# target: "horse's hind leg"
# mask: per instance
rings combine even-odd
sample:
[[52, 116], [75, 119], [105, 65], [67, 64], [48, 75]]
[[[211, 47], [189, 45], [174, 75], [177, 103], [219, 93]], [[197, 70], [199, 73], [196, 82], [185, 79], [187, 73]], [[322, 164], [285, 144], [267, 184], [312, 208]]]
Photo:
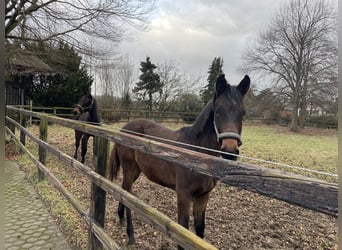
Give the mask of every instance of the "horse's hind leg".
[[[187, 195], [180, 195], [178, 192], [177, 195], [177, 199], [178, 217], [178, 223], [187, 229], [189, 228], [189, 215], [190, 211], [191, 197], [190, 197]], [[183, 250], [184, 249], [180, 246], [178, 246], [178, 248], [179, 250]]]
[[82, 141], [81, 156], [81, 163], [84, 163], [85, 161], [85, 156], [87, 152], [87, 146], [90, 135], [88, 134], [83, 134]]
[[79, 131], [75, 130], [75, 146], [74, 159], [77, 159], [78, 147], [79, 149], [80, 142], [82, 135], [83, 134]]
[[[131, 192], [132, 186], [139, 176], [141, 171], [138, 167], [137, 163], [135, 161], [128, 164], [126, 163], [122, 163], [126, 165], [122, 166], [123, 172], [123, 180], [122, 187], [125, 191]], [[131, 215], [131, 210], [120, 202], [119, 204], [118, 215], [119, 213], [120, 222], [122, 222], [124, 218], [124, 208], [126, 208], [126, 216], [127, 222], [126, 229], [128, 237], [128, 245], [132, 245], [135, 244], [134, 230]]]
[[194, 225], [196, 233], [199, 237], [204, 238], [205, 220], [205, 213], [209, 196], [209, 193], [202, 196], [194, 198], [193, 203], [193, 209]]

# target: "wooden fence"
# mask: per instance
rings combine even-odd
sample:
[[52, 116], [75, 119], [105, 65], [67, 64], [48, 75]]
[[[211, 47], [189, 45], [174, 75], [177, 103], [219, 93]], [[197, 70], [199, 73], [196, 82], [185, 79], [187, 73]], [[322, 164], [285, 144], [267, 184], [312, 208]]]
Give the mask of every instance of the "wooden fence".
[[[133, 110], [129, 110], [107, 109], [98, 109], [99, 114], [102, 119], [109, 122], [119, 122], [117, 121], [127, 122], [127, 121], [139, 118], [144, 118], [153, 120], [157, 121], [170, 122], [182, 122], [187, 121], [191, 122], [194, 121], [198, 114], [193, 112], [186, 112], [164, 111], [157, 111], [137, 110], [139, 109]], [[61, 117], [68, 118], [72, 118], [73, 114], [72, 113], [73, 108], [61, 107], [45, 107], [33, 106], [30, 110], [37, 112], [42, 112], [55, 115]]]
[[[165, 233], [178, 244], [186, 248], [195, 249], [215, 249], [215, 247], [204, 241], [156, 210], [150, 207], [105, 178], [103, 165], [107, 156], [97, 154], [96, 159], [98, 173], [90, 169], [47, 143], [43, 141], [46, 121], [54, 123], [85, 132], [95, 136], [97, 147], [106, 147], [108, 141], [117, 142], [155, 157], [177, 164], [190, 170], [215, 177], [225, 184], [236, 186], [264, 195], [317, 211], [332, 215], [336, 217], [338, 212], [337, 198], [338, 190], [337, 185], [302, 176], [242, 163], [229, 161], [224, 159], [162, 143], [124, 133], [109, 130], [104, 128], [54, 116], [8, 106], [7, 109], [13, 112], [19, 112], [22, 116], [32, 116], [40, 119], [41, 139], [37, 139], [22, 126], [12, 118], [6, 116], [6, 120], [20, 129], [22, 134], [28, 136], [42, 148], [42, 155], [46, 150], [77, 170], [93, 182], [92, 193], [100, 190], [100, 197], [104, 197], [106, 192], [146, 218], [161, 231]], [[60, 191], [88, 224], [93, 238], [89, 241], [90, 249], [95, 249], [101, 244], [107, 249], [118, 249], [117, 244], [105, 232], [103, 228], [105, 198], [98, 199], [92, 198], [91, 207], [89, 214], [74, 200], [68, 192], [44, 165], [44, 156], [39, 161], [33, 157], [21, 142], [20, 147], [28, 153], [39, 169]], [[96, 152], [107, 152], [107, 150], [96, 149]], [[22, 142], [25, 142], [24, 136], [20, 136]]]
[[[195, 120], [199, 113], [193, 112], [159, 111], [153, 111], [134, 109], [129, 110], [111, 109], [98, 109], [99, 114], [105, 122], [127, 122], [134, 119], [140, 118], [144, 118], [153, 120], [164, 123], [169, 122], [173, 122], [177, 123], [182, 122], [191, 123]], [[331, 129], [337, 129], [337, 117], [333, 116], [308, 116], [305, 123], [305, 126], [310, 127], [324, 128]], [[31, 106], [32, 111], [49, 113], [60, 117], [69, 118], [73, 116], [72, 112], [72, 108], [64, 107], [47, 107]], [[286, 119], [267, 119], [260, 117], [246, 117], [245, 123], [254, 124], [277, 124], [283, 126], [289, 126], [291, 122], [290, 118]]]

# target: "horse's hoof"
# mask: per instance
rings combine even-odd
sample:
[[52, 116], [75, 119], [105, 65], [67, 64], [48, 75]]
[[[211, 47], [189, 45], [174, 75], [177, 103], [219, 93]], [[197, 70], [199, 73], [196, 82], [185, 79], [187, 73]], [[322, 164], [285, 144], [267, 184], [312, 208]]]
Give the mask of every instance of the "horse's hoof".
[[125, 219], [124, 218], [120, 218], [119, 222], [120, 226], [124, 226], [125, 222]]
[[132, 250], [136, 249], [135, 245], [128, 245], [122, 249], [128, 250]]
[[134, 249], [134, 244], [135, 246], [136, 242], [134, 238], [132, 239], [130, 239], [127, 244], [127, 247], [131, 248], [129, 249]]

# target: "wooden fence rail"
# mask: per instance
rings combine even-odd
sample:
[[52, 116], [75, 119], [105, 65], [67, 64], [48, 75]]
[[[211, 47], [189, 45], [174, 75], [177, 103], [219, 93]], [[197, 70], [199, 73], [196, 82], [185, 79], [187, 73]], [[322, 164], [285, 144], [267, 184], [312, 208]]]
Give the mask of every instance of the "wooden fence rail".
[[[145, 118], [155, 120], [161, 122], [188, 122], [192, 123], [198, 115], [198, 112], [172, 111], [151, 111], [135, 109], [131, 109], [125, 110], [121, 109], [117, 109], [99, 108], [98, 111], [103, 120], [110, 122], [126, 122], [138, 118]], [[337, 117], [335, 121], [333, 116], [314, 116], [310, 115], [305, 123], [307, 127], [313, 127], [333, 129], [337, 129]], [[33, 111], [40, 112], [44, 112], [56, 115], [61, 117], [68, 118], [72, 118], [73, 116], [72, 112], [73, 108], [67, 107], [45, 107], [33, 106], [25, 105], [20, 107], [25, 107]], [[254, 117], [248, 116], [245, 120], [246, 123], [257, 124], [263, 123], [268, 124], [277, 124], [283, 126], [289, 126], [289, 120], [285, 119], [267, 119], [260, 117]]]
[[[135, 110], [106, 109], [102, 108], [103, 109], [97, 109], [100, 115], [104, 120], [115, 121], [127, 121], [132, 120], [138, 118], [144, 118], [165, 121], [177, 121], [177, 122], [185, 120], [193, 120], [197, 117], [198, 113], [194, 112], [170, 111], [151, 111], [135, 109]], [[24, 106], [19, 106], [19, 105], [15, 107], [24, 107], [33, 111], [38, 112], [42, 112], [66, 118], [72, 118], [73, 116], [72, 112], [73, 108], [63, 107], [43, 107], [35, 106], [29, 107], [28, 105]]]

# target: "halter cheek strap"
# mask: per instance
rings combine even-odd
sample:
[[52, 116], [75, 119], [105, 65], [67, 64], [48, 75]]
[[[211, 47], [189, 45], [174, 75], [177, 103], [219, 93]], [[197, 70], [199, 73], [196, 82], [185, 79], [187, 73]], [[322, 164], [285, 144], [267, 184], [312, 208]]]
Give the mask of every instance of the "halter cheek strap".
[[228, 138], [236, 139], [238, 142], [238, 146], [241, 146], [242, 144], [241, 136], [237, 133], [233, 132], [227, 132], [219, 133], [219, 132], [216, 125], [215, 120], [214, 121], [214, 126], [215, 132], [217, 136], [217, 142], [220, 142], [221, 139]]
[[93, 97], [92, 100], [89, 106], [84, 108], [85, 107], [83, 107], [79, 104], [75, 105], [81, 109], [81, 113], [83, 113], [91, 109], [94, 102], [94, 101]]
[[75, 105], [80, 108], [82, 114], [84, 112], [84, 108], [79, 104]]

